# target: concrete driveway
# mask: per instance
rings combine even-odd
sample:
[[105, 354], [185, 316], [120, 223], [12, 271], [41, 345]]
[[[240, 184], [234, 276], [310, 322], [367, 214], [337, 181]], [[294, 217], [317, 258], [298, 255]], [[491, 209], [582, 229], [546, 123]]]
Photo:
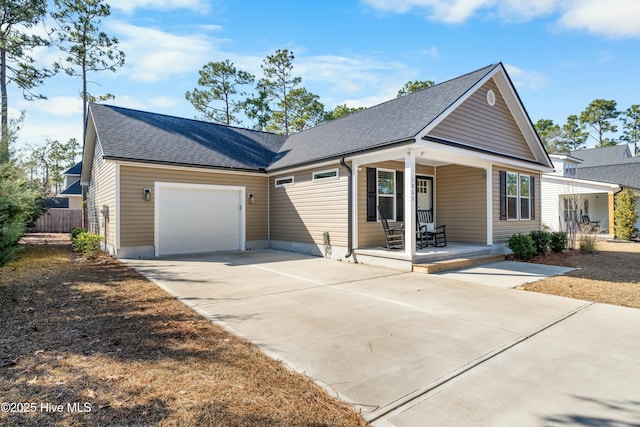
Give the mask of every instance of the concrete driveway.
[[208, 318], [253, 341], [267, 353], [316, 379], [331, 393], [353, 404], [374, 426], [477, 425], [523, 426], [576, 425], [639, 426], [640, 420], [640, 311], [515, 290], [508, 287], [563, 271], [541, 266], [535, 271], [522, 272], [515, 263], [500, 263], [472, 270], [434, 275], [425, 275], [333, 261], [285, 252], [267, 250], [177, 257], [169, 259], [131, 260], [126, 262]]

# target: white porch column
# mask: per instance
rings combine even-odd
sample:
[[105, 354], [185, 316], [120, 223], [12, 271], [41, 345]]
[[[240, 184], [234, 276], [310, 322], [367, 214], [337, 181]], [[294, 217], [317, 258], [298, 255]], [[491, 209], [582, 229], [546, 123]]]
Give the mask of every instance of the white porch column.
[[404, 214], [405, 240], [405, 254], [412, 259], [416, 251], [416, 234], [415, 230], [416, 224], [416, 196], [415, 192], [416, 170], [416, 163], [415, 154], [412, 150], [405, 154], [404, 187]]
[[493, 245], [493, 195], [492, 186], [493, 180], [492, 169], [492, 165], [490, 165], [485, 169], [486, 179], [486, 201], [487, 223], [486, 227], [487, 231], [487, 245]]

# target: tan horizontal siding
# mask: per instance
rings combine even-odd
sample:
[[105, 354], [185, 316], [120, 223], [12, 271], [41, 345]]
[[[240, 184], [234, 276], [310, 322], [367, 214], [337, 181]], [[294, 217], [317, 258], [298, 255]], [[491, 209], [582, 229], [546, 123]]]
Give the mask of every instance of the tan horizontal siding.
[[[358, 235], [357, 247], [362, 248], [376, 246], [384, 246], [386, 242], [380, 222], [375, 221], [367, 222], [367, 195], [366, 168], [379, 168], [400, 171], [404, 171], [404, 162], [396, 161], [388, 161], [373, 164], [361, 165], [361, 171], [358, 172]], [[422, 165], [416, 165], [416, 175], [430, 176], [434, 176], [434, 167]], [[394, 222], [390, 224], [399, 226], [403, 222]]]
[[480, 169], [456, 165], [440, 166], [436, 170], [436, 182], [435, 186], [436, 200], [436, 225], [446, 225], [446, 235], [448, 240], [457, 242], [480, 243], [486, 243], [487, 239], [486, 202], [486, 179], [484, 170]]
[[[323, 236], [325, 231], [329, 233], [330, 243], [334, 245], [347, 246], [348, 214], [348, 174], [345, 168], [339, 167], [339, 174], [339, 178], [313, 181], [312, 176], [313, 171], [321, 171], [338, 168], [337, 165], [299, 171], [293, 174], [284, 174], [270, 178], [270, 205], [271, 239], [302, 243], [323, 244], [324, 240]], [[281, 187], [275, 187], [275, 179], [294, 175], [294, 184]]]
[[[266, 240], [268, 236], [268, 206], [267, 177], [259, 175], [246, 175], [223, 173], [167, 169], [122, 165], [120, 169], [121, 241], [121, 247], [144, 246], [154, 246], [154, 197], [153, 193], [155, 182], [168, 182], [213, 185], [224, 185], [245, 187], [246, 197], [250, 193], [255, 194], [255, 204], [246, 203], [246, 240]], [[152, 192], [152, 200], [148, 202], [143, 199], [143, 188], [149, 188]]]
[[[448, 140], [469, 144], [476, 147], [487, 149], [494, 152], [508, 154], [522, 159], [535, 160], [535, 158], [522, 134], [496, 84], [492, 79], [477, 91], [432, 131], [428, 135]], [[486, 103], [486, 92], [490, 89], [496, 94], [496, 104], [492, 107]]]
[[[103, 152], [99, 141], [96, 137], [95, 147], [90, 180], [87, 197], [88, 230], [105, 237], [105, 243], [116, 248], [116, 225], [117, 221], [116, 202], [116, 164], [103, 160]], [[101, 212], [106, 204], [109, 208], [109, 221], [106, 222]]]
[[[540, 207], [541, 203], [541, 182], [539, 173], [525, 170], [493, 166], [493, 193], [494, 197], [493, 202], [493, 235], [494, 243], [501, 243], [506, 241], [512, 235], [516, 233], [528, 233], [533, 230], [541, 230], [541, 211]], [[500, 220], [500, 181], [499, 174], [500, 170], [527, 174], [535, 178], [535, 219], [522, 221], [516, 220], [510, 221], [504, 220]]]

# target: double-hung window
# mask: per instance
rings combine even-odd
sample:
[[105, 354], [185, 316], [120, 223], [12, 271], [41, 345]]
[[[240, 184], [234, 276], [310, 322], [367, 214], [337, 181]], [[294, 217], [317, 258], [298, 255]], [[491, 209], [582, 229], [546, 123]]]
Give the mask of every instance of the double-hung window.
[[529, 220], [534, 218], [534, 193], [535, 189], [534, 184], [534, 178], [529, 175], [512, 172], [502, 172], [504, 177], [501, 177], [501, 191], [504, 202], [501, 206], [501, 219], [514, 220]]
[[377, 205], [383, 210], [385, 217], [391, 220], [396, 220], [396, 215], [395, 209], [396, 205], [396, 199], [395, 182], [396, 174], [394, 170], [377, 169]]

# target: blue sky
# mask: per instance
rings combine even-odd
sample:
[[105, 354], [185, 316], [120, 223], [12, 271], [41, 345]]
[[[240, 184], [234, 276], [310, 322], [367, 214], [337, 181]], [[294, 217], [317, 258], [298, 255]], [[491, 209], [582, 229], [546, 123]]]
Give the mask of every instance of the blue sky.
[[[322, 1], [280, 0], [265, 1], [229, 0], [111, 0], [112, 15], [103, 21], [102, 28], [119, 39], [121, 48], [127, 55], [126, 65], [115, 73], [103, 72], [91, 75], [89, 91], [96, 94], [111, 93], [117, 97], [109, 104], [191, 118], [198, 114], [184, 98], [185, 92], [196, 87], [198, 72], [206, 62], [229, 59], [239, 68], [261, 77], [260, 66], [264, 58], [279, 49], [287, 48], [295, 54], [294, 73], [302, 77], [302, 85], [320, 97], [327, 110], [344, 103], [350, 106], [370, 106], [395, 97], [398, 89], [409, 80], [432, 80], [440, 82], [497, 62], [504, 63], [532, 120], [547, 118], [562, 125], [569, 114], [578, 114], [595, 98], [615, 99], [621, 111], [640, 102], [640, 1], [630, 0], [329, 0]], [[81, 138], [81, 81], [63, 74], [47, 81], [39, 90], [49, 98], [43, 101], [25, 102], [14, 88], [9, 91], [10, 112], [14, 117], [23, 109], [27, 114], [16, 148], [42, 144], [46, 138], [64, 141], [71, 137]], [[40, 48], [33, 54], [40, 64], [50, 64], [60, 56], [54, 49]]]

